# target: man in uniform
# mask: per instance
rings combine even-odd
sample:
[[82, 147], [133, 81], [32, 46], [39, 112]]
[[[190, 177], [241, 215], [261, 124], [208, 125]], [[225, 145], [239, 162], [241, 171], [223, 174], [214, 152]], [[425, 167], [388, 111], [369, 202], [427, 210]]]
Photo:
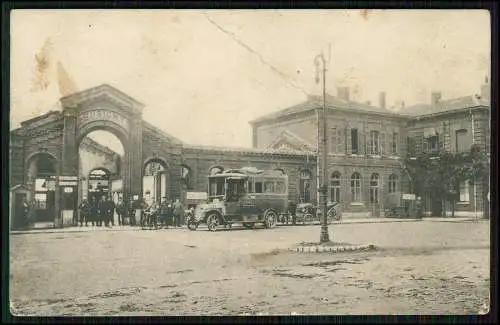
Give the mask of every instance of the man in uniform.
[[80, 227], [84, 226], [83, 225], [84, 222], [86, 227], [87, 225], [90, 213], [90, 204], [87, 199], [88, 198], [84, 197], [82, 202], [79, 207], [80, 209]]
[[92, 226], [96, 226], [98, 223], [98, 218], [99, 213], [98, 204], [97, 200], [95, 196], [93, 196], [90, 203], [90, 220], [92, 224]]
[[173, 205], [173, 212], [175, 223], [175, 227], [181, 227], [181, 217], [183, 214], [183, 206], [178, 197]]
[[114, 226], [114, 220], [115, 204], [109, 196], [106, 200], [106, 221], [105, 219], [106, 226]]
[[167, 198], [162, 196], [159, 209], [159, 214], [161, 226], [164, 228], [166, 227], [168, 230], [168, 211], [169, 207], [168, 205]]
[[116, 211], [118, 216], [118, 223], [119, 225], [123, 225], [125, 224], [124, 220], [127, 213], [127, 208], [122, 198], [119, 198], [119, 199], [118, 203], [116, 207]]
[[[107, 201], [106, 196], [102, 196], [102, 197], [98, 204], [98, 219], [97, 226], [102, 227], [103, 225], [103, 221], [107, 221]], [[106, 224], [107, 226], [107, 222], [105, 222]]]

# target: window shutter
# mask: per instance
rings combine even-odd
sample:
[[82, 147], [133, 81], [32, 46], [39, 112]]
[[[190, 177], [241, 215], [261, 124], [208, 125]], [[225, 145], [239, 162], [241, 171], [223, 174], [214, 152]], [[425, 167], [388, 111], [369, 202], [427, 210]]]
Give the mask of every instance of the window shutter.
[[386, 133], [384, 132], [382, 132], [380, 136], [381, 137], [380, 146], [380, 155], [384, 155], [385, 152], [389, 152], [389, 149], [387, 145], [386, 138]]

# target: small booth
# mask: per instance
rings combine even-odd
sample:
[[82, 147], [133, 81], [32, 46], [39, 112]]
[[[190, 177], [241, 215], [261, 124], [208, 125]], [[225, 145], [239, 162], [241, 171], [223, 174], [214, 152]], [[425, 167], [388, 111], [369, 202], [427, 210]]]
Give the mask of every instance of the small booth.
[[72, 226], [76, 225], [76, 218], [78, 194], [77, 190], [78, 188], [78, 176], [59, 176], [59, 189], [61, 197], [61, 218], [63, 227], [68, 226]]
[[9, 230], [13, 230], [28, 227], [29, 225], [28, 215], [25, 208], [24, 204], [28, 204], [31, 200], [31, 191], [24, 185], [21, 184], [14, 186], [10, 189], [9, 208], [10, 208], [9, 215]]

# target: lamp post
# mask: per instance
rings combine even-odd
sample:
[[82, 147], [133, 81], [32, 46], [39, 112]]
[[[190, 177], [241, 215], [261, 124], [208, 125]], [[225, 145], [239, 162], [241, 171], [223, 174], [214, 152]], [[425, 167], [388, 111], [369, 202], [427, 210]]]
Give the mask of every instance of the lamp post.
[[[322, 118], [318, 120], [318, 137], [321, 133], [322, 142], [321, 151], [318, 145], [318, 159], [320, 151], [321, 153], [322, 162], [321, 166], [322, 174], [321, 185], [318, 190], [320, 196], [320, 200], [323, 218], [321, 227], [320, 240], [321, 243], [329, 242], [328, 224], [327, 221], [327, 183], [326, 185], [327, 177], [327, 119], [326, 96], [326, 64], [323, 52], [315, 57], [316, 77], [316, 82], [319, 83], [319, 66], [321, 62], [322, 68], [323, 94], [323, 103]], [[321, 130], [319, 121], [322, 120], [322, 130]]]

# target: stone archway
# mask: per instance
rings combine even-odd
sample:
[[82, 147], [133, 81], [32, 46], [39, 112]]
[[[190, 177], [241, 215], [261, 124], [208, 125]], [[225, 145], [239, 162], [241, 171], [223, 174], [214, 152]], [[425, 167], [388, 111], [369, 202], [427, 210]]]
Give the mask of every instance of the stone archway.
[[124, 148], [124, 158], [121, 173], [123, 181], [124, 198], [142, 193], [142, 111], [143, 105], [109, 85], [104, 85], [61, 98], [61, 103], [63, 107], [64, 122], [63, 139], [63, 153], [62, 174], [69, 176], [78, 175], [78, 152], [79, 144], [86, 135], [97, 130], [108, 131], [120, 139]]
[[53, 222], [54, 218], [53, 217], [56, 212], [56, 190], [55, 185], [58, 172], [58, 161], [54, 155], [44, 151], [36, 152], [27, 157], [26, 161], [27, 173], [27, 183], [32, 192], [32, 201], [31, 203], [33, 211], [33, 222]]

